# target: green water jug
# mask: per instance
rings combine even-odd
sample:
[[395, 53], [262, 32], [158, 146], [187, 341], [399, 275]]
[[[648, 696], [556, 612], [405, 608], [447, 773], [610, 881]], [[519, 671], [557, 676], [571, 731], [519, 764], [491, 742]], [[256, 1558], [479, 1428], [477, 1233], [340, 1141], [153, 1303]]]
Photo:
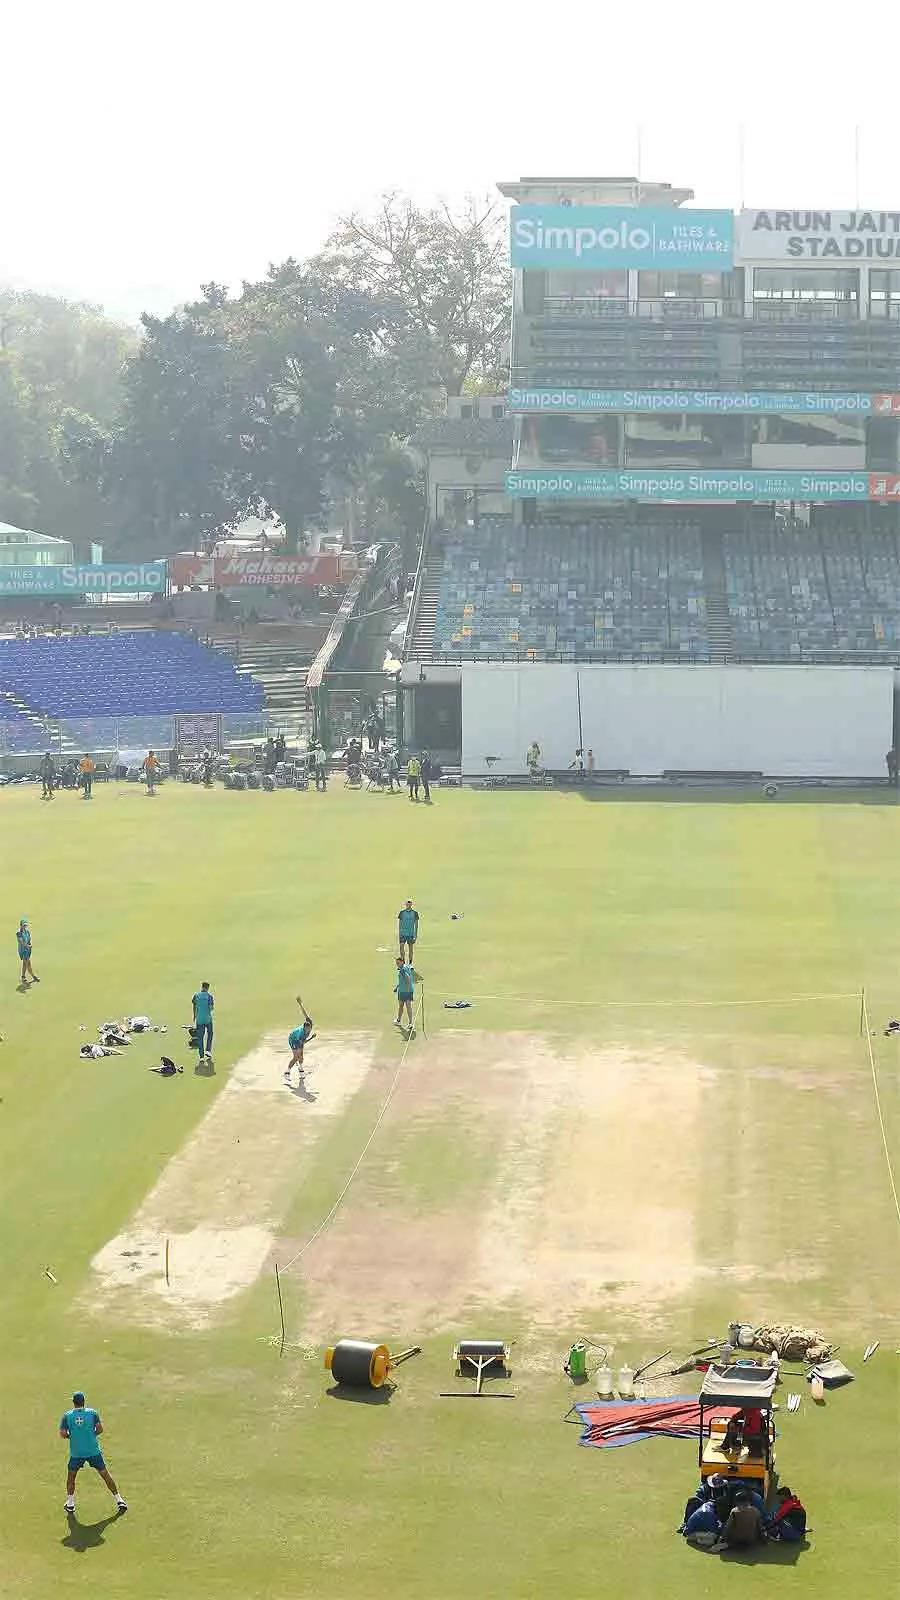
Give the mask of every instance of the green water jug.
[[580, 1342], [572, 1345], [565, 1368], [569, 1376], [575, 1381], [584, 1381], [587, 1375], [586, 1362], [586, 1345]]

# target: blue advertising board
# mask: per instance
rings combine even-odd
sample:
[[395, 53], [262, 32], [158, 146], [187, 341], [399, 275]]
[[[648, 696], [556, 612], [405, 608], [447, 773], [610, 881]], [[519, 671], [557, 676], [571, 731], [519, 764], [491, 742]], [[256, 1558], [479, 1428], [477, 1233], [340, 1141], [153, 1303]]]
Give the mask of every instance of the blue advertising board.
[[510, 217], [510, 257], [512, 268], [654, 268], [689, 271], [730, 271], [733, 258], [733, 213], [723, 210], [686, 210], [678, 207], [574, 206], [529, 204], [512, 207]]
[[511, 414], [612, 413], [695, 413], [725, 415], [734, 414], [793, 413], [862, 416], [884, 414], [888, 407], [883, 403], [900, 397], [854, 393], [827, 393], [764, 391], [636, 390], [605, 390], [562, 387], [509, 387], [506, 407]]
[[165, 592], [167, 567], [165, 561], [147, 563], [125, 564], [72, 564], [64, 565], [0, 566], [0, 595], [71, 597], [86, 593], [132, 594]]
[[678, 501], [842, 501], [886, 498], [898, 492], [890, 475], [857, 471], [767, 471], [750, 469], [710, 470], [663, 468], [633, 470], [612, 468], [589, 471], [558, 471], [551, 469], [525, 469], [510, 471], [506, 476], [506, 493], [513, 498], [615, 499], [632, 498]]

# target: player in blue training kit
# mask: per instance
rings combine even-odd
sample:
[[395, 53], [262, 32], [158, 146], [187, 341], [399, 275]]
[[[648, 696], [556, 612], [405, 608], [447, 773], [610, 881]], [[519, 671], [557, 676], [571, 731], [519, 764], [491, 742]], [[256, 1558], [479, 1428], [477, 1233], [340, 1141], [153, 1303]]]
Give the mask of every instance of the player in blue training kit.
[[107, 1468], [99, 1444], [99, 1436], [103, 1430], [101, 1419], [96, 1409], [86, 1407], [84, 1394], [77, 1390], [73, 1395], [73, 1406], [61, 1417], [58, 1434], [69, 1442], [69, 1454], [65, 1511], [74, 1516], [75, 1506], [75, 1488], [77, 1472], [87, 1463], [99, 1474], [114, 1497], [119, 1511], [126, 1512], [127, 1506]]
[[304, 1049], [305, 1043], [315, 1036], [313, 1032], [313, 1021], [303, 1006], [302, 999], [298, 995], [297, 1002], [303, 1012], [304, 1020], [302, 1025], [291, 1030], [287, 1039], [292, 1051], [291, 1059], [284, 1073], [284, 1081], [290, 1084], [292, 1067], [296, 1065], [302, 1078], [304, 1070]]
[[402, 1028], [402, 1016], [405, 1007], [407, 1013], [409, 1034], [411, 1038], [414, 1034], [413, 1021], [413, 1003], [416, 974], [411, 964], [404, 962], [401, 956], [396, 958], [397, 980], [394, 989], [398, 1003], [397, 1016], [393, 1025]]
[[404, 907], [398, 914], [398, 929], [400, 957], [412, 963], [414, 946], [418, 936], [419, 922], [419, 914], [413, 907], [411, 900], [407, 900]]
[[30, 980], [36, 983], [40, 981], [33, 972], [32, 965], [32, 936], [27, 919], [22, 918], [16, 931], [17, 947], [18, 955], [21, 962], [21, 975], [20, 981], [23, 986]]
[[200, 990], [192, 996], [192, 1009], [194, 1025], [194, 1034], [200, 1062], [212, 1060], [211, 1051], [213, 1040], [213, 1020], [214, 1000], [208, 981], [203, 981]]

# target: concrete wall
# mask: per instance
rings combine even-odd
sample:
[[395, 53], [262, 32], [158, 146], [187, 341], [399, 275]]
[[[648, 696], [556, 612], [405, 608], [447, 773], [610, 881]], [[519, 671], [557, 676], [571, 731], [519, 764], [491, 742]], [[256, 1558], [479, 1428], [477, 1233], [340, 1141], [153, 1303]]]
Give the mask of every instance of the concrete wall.
[[771, 776], [884, 777], [884, 755], [892, 742], [893, 672], [890, 667], [559, 665], [474, 664], [462, 668], [463, 770], [466, 775], [525, 772], [524, 753], [533, 738], [538, 740], [546, 767], [567, 768], [578, 745], [593, 748], [597, 769], [623, 768], [637, 774], [655, 775], [665, 770], [761, 771]]

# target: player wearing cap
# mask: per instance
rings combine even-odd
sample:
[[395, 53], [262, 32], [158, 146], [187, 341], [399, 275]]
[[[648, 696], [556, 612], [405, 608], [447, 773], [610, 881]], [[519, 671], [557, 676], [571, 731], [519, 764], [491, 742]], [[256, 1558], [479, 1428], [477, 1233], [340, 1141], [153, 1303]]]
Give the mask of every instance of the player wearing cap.
[[98, 1473], [114, 1496], [118, 1510], [124, 1512], [127, 1506], [107, 1468], [99, 1444], [99, 1436], [104, 1429], [99, 1414], [95, 1409], [86, 1407], [84, 1392], [77, 1391], [72, 1395], [73, 1407], [64, 1413], [59, 1424], [59, 1435], [69, 1442], [69, 1454], [65, 1511], [71, 1515], [75, 1510], [75, 1488], [77, 1472], [87, 1463]]

